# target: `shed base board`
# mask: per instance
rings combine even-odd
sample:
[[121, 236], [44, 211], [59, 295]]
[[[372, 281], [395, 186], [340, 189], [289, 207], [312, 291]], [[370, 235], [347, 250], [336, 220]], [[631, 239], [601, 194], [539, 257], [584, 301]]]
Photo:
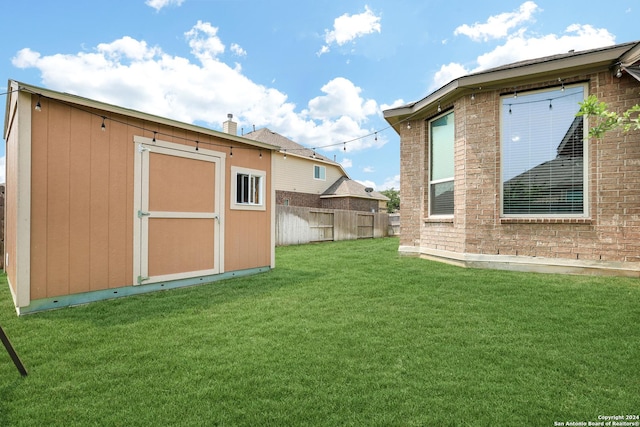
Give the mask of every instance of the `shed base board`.
[[462, 267], [545, 273], [592, 275], [611, 276], [623, 276], [640, 278], [640, 263], [628, 263], [593, 260], [571, 260], [567, 259], [509, 255], [497, 255], [462, 253], [438, 250], [429, 248], [408, 246], [399, 246], [400, 255], [416, 256], [426, 259], [452, 264]]
[[155, 283], [145, 285], [129, 286], [56, 297], [36, 300], [32, 300], [28, 306], [24, 307], [16, 307], [18, 315], [22, 315], [60, 308], [81, 305], [93, 302], [164, 290], [207, 284], [218, 281], [227, 279], [251, 275], [272, 270], [269, 266], [236, 271], [213, 275]]

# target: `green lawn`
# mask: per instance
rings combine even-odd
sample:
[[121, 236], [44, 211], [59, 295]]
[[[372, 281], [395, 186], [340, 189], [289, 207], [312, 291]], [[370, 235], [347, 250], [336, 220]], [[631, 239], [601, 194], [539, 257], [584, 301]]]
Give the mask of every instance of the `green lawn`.
[[549, 275], [468, 269], [398, 255], [396, 238], [278, 247], [274, 272], [202, 286], [143, 295], [20, 317], [16, 317], [4, 275], [0, 287], [0, 322], [30, 373], [23, 379], [0, 346], [0, 426], [93, 425], [126, 426], [176, 425], [369, 426], [553, 426], [555, 422], [598, 421], [598, 416], [640, 413], [640, 283], [639, 279]]

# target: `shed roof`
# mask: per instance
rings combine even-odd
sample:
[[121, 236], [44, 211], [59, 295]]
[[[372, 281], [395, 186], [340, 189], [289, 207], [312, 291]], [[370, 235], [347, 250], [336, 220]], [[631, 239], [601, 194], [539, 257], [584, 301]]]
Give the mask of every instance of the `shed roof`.
[[[110, 113], [126, 116], [192, 131], [198, 133], [223, 138], [240, 143], [269, 150], [277, 150], [277, 147], [262, 141], [253, 140], [224, 132], [211, 129], [158, 116], [119, 106], [98, 101], [72, 94], [60, 92], [39, 87], [13, 80], [9, 80], [8, 85], [8, 91], [22, 91], [45, 98], [90, 109], [95, 109]], [[5, 128], [4, 130], [5, 136], [8, 129], [9, 121], [8, 115], [10, 110], [7, 105], [5, 116]], [[7, 97], [7, 104], [10, 102], [10, 97]]]

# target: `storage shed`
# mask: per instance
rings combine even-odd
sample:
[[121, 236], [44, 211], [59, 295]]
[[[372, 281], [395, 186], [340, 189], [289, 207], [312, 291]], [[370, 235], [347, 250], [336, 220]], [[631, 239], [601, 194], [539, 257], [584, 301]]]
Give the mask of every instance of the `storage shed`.
[[5, 266], [9, 285], [18, 314], [80, 304], [98, 300], [210, 282], [231, 277], [267, 271], [275, 267], [274, 228], [273, 146], [237, 136], [231, 115], [221, 132], [10, 80], [8, 87], [4, 133], [6, 143]]

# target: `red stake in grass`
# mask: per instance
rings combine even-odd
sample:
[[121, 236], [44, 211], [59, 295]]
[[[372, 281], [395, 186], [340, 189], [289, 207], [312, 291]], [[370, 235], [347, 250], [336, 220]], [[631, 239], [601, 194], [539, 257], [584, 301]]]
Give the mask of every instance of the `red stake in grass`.
[[0, 338], [16, 367], [22, 376], [27, 376], [27, 372], [23, 364], [18, 356], [1, 326], [0, 327]]

